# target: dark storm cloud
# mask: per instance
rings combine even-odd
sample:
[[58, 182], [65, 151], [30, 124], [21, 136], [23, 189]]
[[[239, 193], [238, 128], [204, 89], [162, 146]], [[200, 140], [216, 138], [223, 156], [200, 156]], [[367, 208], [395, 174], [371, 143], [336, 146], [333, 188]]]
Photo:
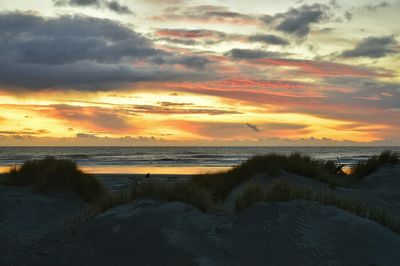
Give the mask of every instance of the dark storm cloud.
[[379, 37], [369, 37], [364, 39], [357, 44], [354, 49], [344, 51], [342, 54], [343, 57], [363, 57], [376, 58], [380, 58], [392, 53], [396, 53], [396, 50], [394, 46], [396, 46], [397, 42], [394, 36], [383, 36]]
[[134, 14], [134, 13], [128, 6], [122, 5], [117, 1], [113, 0], [114, 1], [93, 0], [53, 0], [54, 5], [57, 6], [86, 6], [86, 7], [90, 6], [98, 8], [105, 8], [117, 13], [122, 14]]
[[139, 34], [117, 23], [110, 20], [93, 18], [80, 16], [64, 16], [47, 20], [40, 18], [30, 23], [25, 17], [18, 14], [6, 14], [1, 16], [5, 21], [13, 19], [18, 26], [24, 25], [24, 28], [20, 27], [16, 29], [10, 24], [0, 29], [0, 36], [8, 37], [8, 41], [1, 41], [1, 48], [16, 55], [19, 62], [29, 63], [50, 64], [63, 64], [77, 61], [90, 60], [106, 63], [121, 61], [124, 57], [143, 58], [159, 53], [152, 46], [151, 42]]
[[[196, 73], [183, 70], [176, 70], [170, 67], [167, 69], [155, 64], [159, 62], [163, 64], [176, 64], [191, 68], [202, 69], [209, 63], [209, 59], [198, 56], [188, 56], [167, 52], [154, 48], [150, 40], [117, 22], [111, 20], [80, 16], [65, 16], [46, 19], [42, 17], [20, 13], [0, 13], [0, 84], [7, 87], [43, 88], [70, 87], [82, 89], [104, 89], [131, 82], [144, 81], [178, 80], [187, 77], [194, 77]], [[145, 62], [146, 65], [136, 66], [132, 63], [136, 61]]]
[[252, 42], [260, 42], [268, 44], [277, 45], [281, 45], [286, 46], [284, 45], [289, 45], [289, 41], [285, 39], [275, 35], [267, 34], [258, 34], [247, 37], [249, 38], [247, 39]]
[[152, 61], [159, 65], [166, 64], [173, 64], [184, 65], [190, 68], [197, 69], [204, 69], [207, 65], [211, 63], [211, 61], [205, 57], [197, 56], [193, 55], [195, 56], [165, 56], [155, 57]]
[[55, 66], [47, 65], [16, 65], [12, 62], [3, 61], [0, 65], [0, 84], [9, 89], [17, 87], [33, 90], [51, 88], [72, 88], [82, 90], [107, 90], [133, 82], [148, 81], [176, 81], [194, 78], [201, 75], [188, 72], [186, 75], [185, 72], [170, 70], [160, 70], [153, 68], [143, 68], [135, 69], [128, 65], [123, 65], [101, 64], [93, 62], [79, 62]]
[[233, 49], [226, 53], [227, 56], [229, 56], [234, 59], [252, 59], [269, 58], [278, 57], [282, 55], [280, 53], [264, 51], [264, 50], [241, 49], [240, 49]]
[[311, 29], [311, 24], [316, 24], [330, 17], [329, 11], [330, 7], [326, 5], [320, 4], [314, 4], [312, 5], [304, 5], [298, 8], [290, 8], [287, 12], [283, 13], [279, 13], [273, 16], [269, 15], [265, 15], [261, 18], [264, 23], [268, 26], [272, 27], [276, 30], [302, 38], [307, 36]]

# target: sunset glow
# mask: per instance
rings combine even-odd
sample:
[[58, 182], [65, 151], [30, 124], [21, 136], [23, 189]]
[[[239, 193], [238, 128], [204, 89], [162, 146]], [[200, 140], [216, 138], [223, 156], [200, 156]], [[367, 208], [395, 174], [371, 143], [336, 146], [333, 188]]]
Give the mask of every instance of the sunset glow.
[[213, 0], [191, 1], [187, 0], [167, 1], [119, 1], [126, 9], [113, 9], [100, 5], [83, 4], [79, 1], [60, 1], [44, 0], [34, 4], [26, 0], [0, 1], [0, 145], [158, 145], [400, 145], [400, 54], [399, 21], [400, 2], [395, 0], [382, 2], [354, 0], [350, 1], [223, 1]]

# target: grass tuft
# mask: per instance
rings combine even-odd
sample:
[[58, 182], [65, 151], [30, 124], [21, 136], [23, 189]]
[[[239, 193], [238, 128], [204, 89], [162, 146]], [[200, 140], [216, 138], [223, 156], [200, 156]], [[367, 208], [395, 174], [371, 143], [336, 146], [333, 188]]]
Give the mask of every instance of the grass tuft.
[[208, 192], [190, 183], [170, 184], [161, 184], [149, 183], [131, 187], [129, 190], [112, 193], [98, 202], [88, 207], [84, 214], [77, 220], [81, 221], [85, 221], [107, 210], [117, 206], [132, 202], [138, 199], [152, 199], [160, 201], [169, 202], [179, 201], [193, 206], [204, 212], [208, 212], [212, 210], [213, 206], [212, 198]]
[[210, 191], [211, 194], [215, 200], [224, 200], [231, 190], [242, 182], [253, 177], [255, 174], [262, 173], [267, 173], [273, 176], [277, 176], [283, 171], [304, 176], [327, 183], [332, 187], [335, 187], [340, 184], [340, 179], [333, 175], [335, 169], [332, 162], [324, 163], [307, 156], [296, 153], [289, 155], [271, 154], [254, 156], [243, 163], [225, 172], [206, 174], [196, 176], [191, 180], [194, 184]]
[[395, 219], [393, 215], [389, 214], [386, 210], [378, 208], [372, 208], [357, 200], [343, 199], [328, 191], [318, 191], [318, 192], [299, 186], [293, 185], [287, 182], [278, 182], [268, 187], [264, 187], [254, 182], [247, 185], [243, 192], [238, 197], [235, 203], [236, 212], [239, 213], [250, 206], [257, 202], [287, 202], [295, 200], [305, 200], [318, 202], [324, 205], [334, 206], [341, 209], [356, 215], [376, 222], [390, 229], [400, 235], [400, 223]]
[[7, 173], [3, 177], [2, 184], [6, 185], [17, 186], [31, 185], [36, 190], [42, 193], [46, 194], [54, 192], [67, 191], [75, 193], [87, 202], [92, 202], [103, 197], [105, 193], [103, 186], [94, 176], [83, 172], [77, 167], [76, 163], [70, 160], [61, 159], [57, 159], [53, 157], [47, 157], [44, 159], [27, 161], [18, 167], [14, 167]]
[[366, 161], [367, 162], [362, 162], [358, 163], [354, 170], [354, 175], [359, 179], [361, 179], [377, 170], [381, 167], [385, 165], [391, 165], [400, 163], [400, 157], [398, 153], [390, 151], [384, 151], [378, 156], [373, 156]]
[[235, 209], [238, 213], [239, 212], [247, 208], [252, 205], [256, 202], [262, 201], [264, 193], [261, 186], [256, 182], [251, 182], [246, 185], [246, 186], [242, 192], [237, 198], [235, 202]]

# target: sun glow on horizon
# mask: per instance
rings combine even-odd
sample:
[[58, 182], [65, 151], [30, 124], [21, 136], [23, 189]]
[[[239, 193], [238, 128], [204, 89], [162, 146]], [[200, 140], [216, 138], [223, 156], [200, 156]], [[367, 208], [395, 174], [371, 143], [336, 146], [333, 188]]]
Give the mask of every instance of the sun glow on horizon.
[[122, 4], [124, 11], [78, 2], [56, 5], [50, 0], [35, 6], [27, 1], [15, 0], [0, 5], [0, 37], [6, 39], [7, 43], [1, 43], [0, 58], [0, 145], [207, 145], [295, 145], [400, 145], [400, 101], [400, 70], [398, 30], [392, 21], [400, 10], [400, 3], [392, 0], [379, 4], [370, 0], [362, 1], [296, 1], [280, 1], [238, 0], [234, 4], [215, 0], [187, 1], [136, 1], [134, 6], [129, 0]]
[[[369, 131], [384, 130], [385, 126], [373, 125], [365, 125], [357, 130], [351, 129], [352, 121], [325, 118], [309, 114], [281, 112], [270, 107], [256, 107], [252, 105], [225, 99], [214, 96], [199, 95], [187, 93], [176, 94], [168, 91], [159, 91], [155, 93], [134, 92], [112, 94], [108, 92], [98, 93], [94, 96], [89, 93], [86, 98], [81, 92], [79, 98], [69, 97], [63, 100], [58, 99], [48, 100], [32, 97], [19, 98], [12, 95], [2, 95], [1, 100], [10, 103], [6, 105], [0, 105], [2, 116], [1, 124], [9, 129], [9, 133], [3, 130], [2, 134], [37, 137], [68, 138], [93, 136], [111, 138], [125, 137], [140, 138], [155, 138], [176, 141], [183, 140], [187, 141], [196, 140], [233, 140], [239, 138], [253, 140], [272, 137], [277, 138], [295, 139], [308, 138], [357, 141], [361, 139], [365, 141], [373, 141], [379, 139]], [[347, 126], [351, 126], [348, 130], [343, 130]], [[252, 129], [249, 125], [255, 125]]]

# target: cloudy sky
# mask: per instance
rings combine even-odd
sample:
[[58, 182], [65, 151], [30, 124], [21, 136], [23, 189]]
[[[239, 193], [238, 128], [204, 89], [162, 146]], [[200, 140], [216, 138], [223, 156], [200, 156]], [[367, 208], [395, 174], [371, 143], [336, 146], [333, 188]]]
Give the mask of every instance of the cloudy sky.
[[0, 145], [400, 145], [400, 1], [344, 0], [320, 1], [296, 0], [96, 0], [0, 0]]

